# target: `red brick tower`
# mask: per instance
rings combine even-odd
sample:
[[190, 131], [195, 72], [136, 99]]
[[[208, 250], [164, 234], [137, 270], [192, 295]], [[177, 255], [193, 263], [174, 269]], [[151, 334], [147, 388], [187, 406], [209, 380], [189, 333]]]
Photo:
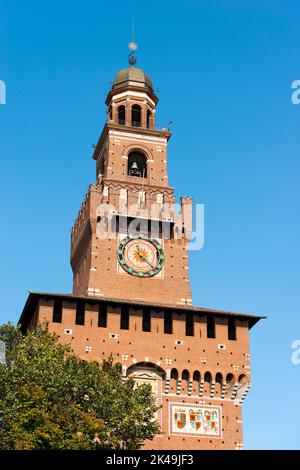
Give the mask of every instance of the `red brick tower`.
[[242, 449], [242, 428], [241, 405], [250, 387], [249, 329], [262, 317], [245, 314], [193, 307], [188, 272], [188, 250], [189, 216], [192, 200], [182, 197], [179, 216], [174, 208], [174, 190], [169, 185], [167, 171], [167, 144], [171, 134], [169, 129], [157, 129], [155, 123], [156, 106], [158, 99], [154, 92], [152, 81], [133, 61], [129, 68], [122, 70], [117, 74], [107, 98], [108, 116], [93, 156], [96, 162], [96, 185], [91, 185], [72, 229], [71, 248], [71, 263], [74, 275], [73, 294], [30, 293], [20, 320], [24, 330], [44, 320], [49, 322], [50, 330], [57, 333], [63, 342], [70, 342], [75, 353], [85, 359], [99, 361], [112, 353], [115, 360], [122, 364], [124, 377], [134, 376], [138, 383], [149, 382], [162, 408], [157, 417], [161, 425], [162, 433], [151, 442], [145, 442], [145, 448], [164, 449]]
[[[144, 301], [153, 301], [180, 305], [192, 303], [188, 271], [187, 239], [181, 228], [175, 223], [174, 204], [174, 190], [169, 185], [167, 171], [167, 144], [171, 134], [167, 129], [157, 129], [155, 125], [155, 116], [158, 99], [154, 92], [151, 79], [141, 70], [133, 65], [117, 74], [106, 100], [108, 117], [95, 149], [93, 158], [96, 162], [96, 185], [91, 185], [73, 228], [71, 246], [71, 263], [74, 275], [73, 293], [91, 296], [107, 296]], [[131, 232], [138, 229], [145, 239], [126, 243]], [[107, 229], [109, 219], [114, 229], [114, 234], [101, 236], [98, 231]], [[183, 198], [181, 204], [183, 215], [189, 200]], [[149, 260], [139, 257], [143, 253]], [[152, 232], [152, 242], [148, 236]]]

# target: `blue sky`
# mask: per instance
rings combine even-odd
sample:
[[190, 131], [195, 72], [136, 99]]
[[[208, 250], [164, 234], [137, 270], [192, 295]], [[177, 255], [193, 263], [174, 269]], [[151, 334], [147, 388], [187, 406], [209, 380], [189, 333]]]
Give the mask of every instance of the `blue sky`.
[[146, 2], [53, 1], [49, 2], [2, 0], [0, 26], [0, 77], [7, 85], [7, 105], [0, 105], [1, 199], [1, 322], [18, 319], [29, 290], [71, 293], [72, 279], [69, 263], [70, 230], [88, 186], [95, 178], [95, 166], [92, 158], [92, 145], [97, 141], [105, 119], [104, 99], [116, 71], [127, 66], [127, 44], [131, 37], [131, 16], [135, 16], [138, 65], [152, 77], [160, 99], [157, 122], [165, 125], [171, 117], [174, 121], [173, 134], [169, 146], [169, 177], [178, 197], [186, 194], [205, 205], [205, 245], [202, 251], [191, 252], [191, 278], [195, 305], [267, 315], [251, 332], [252, 389], [244, 404], [244, 442], [247, 449], [299, 449], [299, 401], [300, 367], [291, 363], [291, 342], [300, 338], [299, 302], [299, 208], [299, 145], [300, 107], [291, 103], [291, 82], [300, 78], [299, 41], [300, 3], [293, 1], [182, 1]]

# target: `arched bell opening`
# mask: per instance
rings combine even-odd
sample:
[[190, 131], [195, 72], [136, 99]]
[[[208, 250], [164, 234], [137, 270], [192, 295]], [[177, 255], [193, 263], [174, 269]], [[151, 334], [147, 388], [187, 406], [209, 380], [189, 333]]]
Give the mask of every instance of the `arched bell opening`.
[[146, 156], [142, 153], [138, 151], [132, 151], [128, 156], [128, 176], [131, 176], [145, 178], [147, 177], [147, 160]]

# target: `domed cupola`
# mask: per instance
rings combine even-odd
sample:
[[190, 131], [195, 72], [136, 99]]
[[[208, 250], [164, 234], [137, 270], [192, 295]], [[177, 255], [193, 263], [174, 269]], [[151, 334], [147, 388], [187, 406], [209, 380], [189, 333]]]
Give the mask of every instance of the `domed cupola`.
[[116, 75], [106, 100], [108, 108], [108, 123], [113, 124], [123, 125], [131, 127], [138, 127], [152, 129], [155, 127], [155, 109], [158, 99], [155, 94], [152, 80], [142, 69], [136, 67], [136, 58], [134, 54], [137, 47], [136, 43], [130, 43], [129, 47], [131, 51], [129, 55], [129, 67], [125, 69], [120, 70]]
[[151, 79], [143, 70], [133, 65], [129, 67], [118, 72], [114, 80], [112, 88], [114, 90], [127, 86], [139, 87], [140, 88], [149, 89], [149, 91], [153, 93], [153, 83]]

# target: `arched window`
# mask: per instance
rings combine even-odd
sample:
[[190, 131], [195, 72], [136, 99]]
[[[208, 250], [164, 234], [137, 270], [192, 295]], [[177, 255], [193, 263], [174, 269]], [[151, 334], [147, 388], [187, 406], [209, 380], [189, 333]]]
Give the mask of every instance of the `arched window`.
[[204, 395], [209, 395], [210, 393], [211, 385], [212, 381], [212, 377], [211, 373], [207, 371], [204, 376]]
[[228, 373], [226, 377], [226, 382], [229, 384], [233, 384], [235, 381], [234, 375], [232, 373]]
[[236, 398], [242, 401], [245, 397], [247, 395], [249, 388], [247, 375], [241, 374], [238, 378], [238, 384], [237, 393], [235, 398]]
[[185, 369], [185, 370], [182, 371], [182, 378], [181, 389], [181, 393], [185, 394], [188, 393], [189, 380], [190, 378], [189, 371]]
[[141, 127], [141, 107], [138, 105], [134, 105], [132, 106], [131, 117], [131, 125], [134, 127]]
[[201, 375], [199, 371], [194, 371], [193, 373], [193, 377], [192, 390], [193, 394], [199, 394], [199, 389], [200, 385]]
[[246, 375], [242, 374], [241, 374], [238, 379], [238, 381], [239, 385], [243, 385], [248, 383], [248, 379]]
[[177, 389], [178, 374], [178, 370], [174, 368], [171, 370], [170, 379], [170, 393], [176, 393]]
[[223, 377], [221, 373], [219, 372], [218, 372], [215, 377], [215, 396], [221, 396], [222, 390], [223, 381]]
[[193, 376], [193, 381], [200, 382], [201, 376], [199, 371], [194, 371]]
[[122, 105], [118, 107], [118, 124], [123, 125], [125, 125], [125, 107], [126, 106]]
[[232, 389], [233, 389], [235, 382], [235, 378], [233, 374], [232, 373], [228, 373], [226, 376], [226, 397], [230, 398]]
[[184, 380], [188, 381], [189, 379], [189, 371], [185, 369], [184, 371], [183, 369], [182, 376], [182, 380]]
[[217, 384], [218, 382], [221, 386], [223, 382], [223, 377], [221, 373], [217, 373], [216, 375], [216, 379], [215, 380]]
[[147, 113], [147, 124], [146, 124], [148, 129], [151, 128], [152, 128], [152, 114], [150, 110], [148, 108]]
[[131, 176], [147, 178], [147, 160], [145, 156], [145, 155], [140, 152], [136, 151], [132, 151], [128, 156], [128, 175]]

